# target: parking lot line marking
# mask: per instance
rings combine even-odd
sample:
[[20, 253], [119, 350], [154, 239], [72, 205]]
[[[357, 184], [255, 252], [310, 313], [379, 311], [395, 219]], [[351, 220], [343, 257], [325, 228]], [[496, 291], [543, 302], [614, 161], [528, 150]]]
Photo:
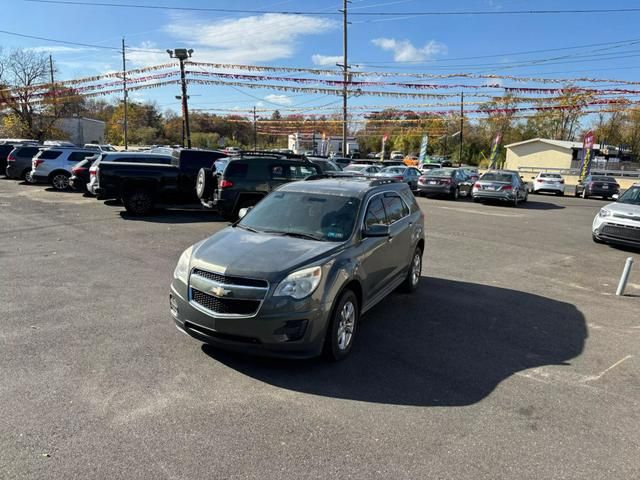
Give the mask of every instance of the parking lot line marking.
[[477, 210], [473, 210], [473, 211], [466, 209], [436, 205], [434, 207], [448, 210], [459, 211], [465, 213], [469, 213], [490, 216], [513, 218], [523, 217], [523, 214], [506, 214], [489, 212], [485, 212]]
[[608, 372], [614, 368], [618, 366], [627, 360], [633, 357], [633, 355], [628, 355], [616, 362], [612, 365], [603, 371], [599, 374], [594, 376], [586, 376], [583, 380], [583, 382], [595, 381], [601, 378]]

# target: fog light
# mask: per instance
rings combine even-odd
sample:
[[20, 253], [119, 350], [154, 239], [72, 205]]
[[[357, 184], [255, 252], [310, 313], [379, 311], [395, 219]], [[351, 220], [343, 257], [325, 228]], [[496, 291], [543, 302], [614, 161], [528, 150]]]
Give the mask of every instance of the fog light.
[[304, 319], [305, 320], [293, 320], [285, 322], [284, 325], [275, 330], [272, 334], [282, 337], [283, 341], [295, 341], [301, 339], [304, 335], [308, 324], [308, 320]]
[[178, 305], [176, 300], [172, 294], [170, 294], [170, 309], [172, 314], [177, 316], [178, 314]]

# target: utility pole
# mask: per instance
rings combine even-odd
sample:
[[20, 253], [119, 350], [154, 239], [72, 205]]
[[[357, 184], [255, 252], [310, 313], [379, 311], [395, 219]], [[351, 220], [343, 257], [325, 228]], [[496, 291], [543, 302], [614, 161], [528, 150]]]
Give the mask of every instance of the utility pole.
[[254, 105], [253, 110], [253, 129], [254, 151], [257, 151], [257, 121], [256, 112], [256, 108]]
[[348, 0], [343, 0], [343, 8], [341, 11], [343, 14], [343, 89], [343, 111], [342, 134], [342, 155], [347, 156], [347, 111], [348, 91], [347, 86], [349, 79], [348, 66], [348, 43], [347, 28], [348, 24], [347, 17], [347, 10]]
[[184, 61], [191, 57], [194, 49], [186, 49], [182, 48], [173, 50], [167, 49], [167, 52], [171, 58], [176, 58], [179, 60], [181, 77], [182, 99], [182, 112], [186, 138], [187, 148], [192, 148], [190, 130], [188, 106], [187, 85], [184, 66]]
[[123, 36], [122, 41], [122, 47], [123, 81], [123, 92], [124, 122], [124, 142], [125, 150], [128, 149], [128, 95], [127, 88], [126, 65], [125, 40]]
[[461, 99], [460, 122], [460, 139], [459, 160], [459, 164], [462, 164], [463, 148], [463, 144], [464, 114], [464, 92], [461, 92]]
[[50, 53], [49, 58], [50, 76], [52, 92], [53, 99], [53, 103], [54, 117], [57, 117], [57, 107], [56, 88], [54, 80], [54, 72], [53, 65], [52, 56]]

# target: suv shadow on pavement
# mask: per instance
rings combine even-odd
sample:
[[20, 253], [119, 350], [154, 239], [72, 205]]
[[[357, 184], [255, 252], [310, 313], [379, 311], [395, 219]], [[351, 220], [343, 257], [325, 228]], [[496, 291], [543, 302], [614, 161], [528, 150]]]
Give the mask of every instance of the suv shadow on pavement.
[[421, 406], [466, 406], [480, 401], [491, 393], [502, 381], [523, 370], [548, 365], [566, 365], [583, 351], [587, 335], [585, 317], [573, 305], [518, 291], [477, 284], [428, 277], [423, 279], [417, 292], [411, 296], [393, 294], [364, 317], [359, 336], [350, 357], [342, 362], [329, 364], [320, 360], [298, 361], [256, 358], [223, 352], [205, 344], [201, 349], [212, 358], [244, 374], [277, 387], [310, 394], [375, 403]]
[[157, 208], [150, 215], [144, 216], [133, 215], [121, 210], [119, 214], [122, 219], [130, 221], [155, 223], [178, 224], [217, 222], [229, 223], [218, 214], [207, 210], [197, 209], [199, 210], [167, 209]]

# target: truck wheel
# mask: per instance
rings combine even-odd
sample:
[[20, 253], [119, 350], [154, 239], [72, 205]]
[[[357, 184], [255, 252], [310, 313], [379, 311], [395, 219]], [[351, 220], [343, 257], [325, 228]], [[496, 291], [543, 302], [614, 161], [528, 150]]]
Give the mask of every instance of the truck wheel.
[[332, 314], [330, 322], [328, 326], [324, 347], [324, 354], [325, 358], [331, 361], [338, 361], [343, 359], [350, 353], [357, 330], [359, 317], [359, 307], [357, 298], [355, 294], [352, 290], [347, 289], [341, 295]]
[[196, 183], [196, 193], [199, 199], [203, 200], [207, 200], [211, 198], [214, 190], [213, 186], [212, 169], [205, 168], [201, 168], [198, 172]]
[[123, 199], [124, 206], [127, 212], [133, 215], [140, 216], [150, 213], [154, 205], [152, 193], [147, 191], [142, 190], [138, 191], [134, 191], [126, 194]]
[[60, 191], [64, 191], [68, 189], [69, 185], [69, 181], [70, 175], [66, 172], [60, 172], [54, 174], [51, 178], [51, 184], [55, 190]]

